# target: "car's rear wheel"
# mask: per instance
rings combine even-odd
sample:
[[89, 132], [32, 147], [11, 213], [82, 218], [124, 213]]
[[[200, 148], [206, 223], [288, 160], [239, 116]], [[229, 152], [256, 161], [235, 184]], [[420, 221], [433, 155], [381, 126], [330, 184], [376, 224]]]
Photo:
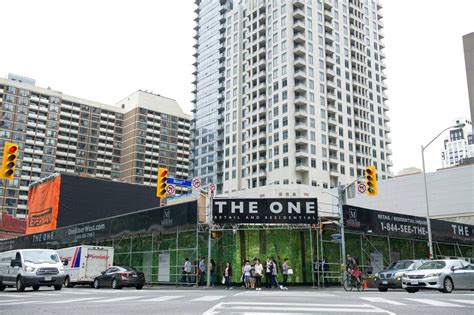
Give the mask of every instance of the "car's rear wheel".
[[414, 293], [418, 292], [418, 289], [414, 288], [406, 288], [406, 292], [410, 293]]
[[95, 289], [99, 289], [100, 288], [99, 281], [98, 279], [95, 279], [93, 283], [93, 286]]
[[20, 276], [19, 278], [17, 278], [16, 284], [16, 288], [18, 292], [24, 292], [25, 290], [25, 285], [24, 285], [22, 280]]
[[137, 290], [140, 290], [144, 287], [141, 285], [137, 286], [136, 287]]
[[115, 279], [113, 279], [112, 284], [112, 288], [115, 289], [121, 289], [123, 288], [119, 286], [117, 280]]
[[34, 286], [32, 287], [34, 291], [38, 291], [40, 287], [41, 286]]
[[454, 287], [452, 279], [448, 277], [446, 277], [443, 282], [443, 293], [451, 293], [453, 291]]
[[378, 287], [378, 291], [383, 292], [387, 292], [388, 290], [388, 288], [384, 287]]
[[54, 289], [58, 291], [62, 289], [63, 285], [54, 285]]

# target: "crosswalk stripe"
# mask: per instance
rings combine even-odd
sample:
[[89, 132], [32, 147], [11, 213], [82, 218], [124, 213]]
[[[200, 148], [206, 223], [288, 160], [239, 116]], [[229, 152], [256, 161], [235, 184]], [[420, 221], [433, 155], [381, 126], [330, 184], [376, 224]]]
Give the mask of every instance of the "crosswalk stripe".
[[76, 302], [92, 300], [100, 298], [98, 297], [91, 297], [89, 298], [84, 298], [74, 299], [64, 300], [49, 302], [45, 302], [45, 304], [58, 304], [71, 303]]
[[19, 300], [0, 300], [0, 303], [14, 302]]
[[263, 296], [274, 296], [295, 297], [334, 297], [335, 295], [327, 293], [311, 292], [302, 292], [280, 291], [258, 291], [260, 292], [252, 291], [248, 291], [244, 292], [238, 293], [236, 295], [242, 296], [240, 295]]
[[190, 300], [193, 301], [215, 301], [223, 298], [227, 296], [204, 296]]
[[123, 297], [108, 299], [102, 300], [90, 301], [93, 302], [109, 303], [113, 302], [129, 300], [142, 298], [145, 296], [131, 296], [133, 297], [127, 296], [129, 297]]
[[235, 312], [247, 314], [260, 314], [259, 311], [268, 312], [272, 312], [272, 314], [290, 314], [293, 312], [312, 312], [310, 313], [318, 312], [357, 313], [379, 313], [394, 314], [390, 312], [367, 304], [353, 304], [349, 305], [333, 304], [317, 304], [295, 303], [271, 303], [249, 302], [229, 302], [227, 303], [219, 303], [204, 313], [206, 315], [214, 314], [220, 311], [226, 313]]
[[464, 306], [456, 304], [445, 302], [428, 299], [418, 299], [408, 298], [405, 300], [409, 300], [417, 302], [434, 306], [447, 307], [464, 307]]
[[455, 299], [451, 299], [451, 301], [461, 303], [470, 304], [474, 305], [474, 300], [463, 300]]
[[161, 297], [149, 299], [140, 300], [140, 301], [149, 302], [159, 302], [171, 300], [181, 298], [184, 296], [161, 296]]
[[42, 303], [42, 301], [14, 301], [16, 302], [1, 303], [0, 301], [0, 305], [6, 306], [9, 305], [18, 305], [23, 304]]
[[399, 302], [390, 300], [385, 298], [375, 297], [359, 297], [362, 299], [366, 300], [370, 302], [378, 303], [382, 303], [394, 305], [400, 305], [398, 306], [406, 305], [406, 304]]
[[24, 298], [25, 296], [24, 294], [12, 293], [7, 293], [0, 295], [1, 297], [18, 298]]
[[65, 294], [82, 295], [89, 295], [93, 293], [91, 292], [85, 292], [69, 291], [58, 291], [57, 294]]

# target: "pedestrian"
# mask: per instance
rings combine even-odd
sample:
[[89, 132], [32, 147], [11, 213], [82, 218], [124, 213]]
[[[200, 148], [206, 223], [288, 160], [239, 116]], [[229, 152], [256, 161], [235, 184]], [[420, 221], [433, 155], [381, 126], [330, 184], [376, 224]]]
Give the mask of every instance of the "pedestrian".
[[246, 260], [243, 270], [243, 274], [245, 289], [249, 289], [250, 287], [250, 274], [251, 268], [250, 264], [248, 260]]
[[270, 257], [267, 257], [267, 260], [265, 266], [265, 287], [267, 288], [271, 288], [272, 284], [272, 280], [273, 264]]
[[257, 259], [258, 258], [254, 258], [252, 265], [251, 263], [250, 278], [250, 285], [251, 289], [255, 289], [255, 281], [256, 283], [255, 276], [255, 266]]
[[254, 266], [254, 275], [256, 283], [256, 289], [257, 291], [261, 291], [261, 280], [263, 273], [263, 267], [258, 258]]
[[321, 263], [322, 267], [323, 275], [322, 273], [323, 279], [323, 286], [325, 287], [329, 287], [328, 276], [329, 269], [329, 265], [327, 262], [327, 258], [325, 257], [323, 257], [323, 259]]
[[184, 264], [182, 268], [182, 272], [181, 283], [186, 283], [190, 284], [190, 275], [192, 267], [191, 262], [190, 263], [189, 258], [185, 258], [185, 260]]
[[204, 286], [205, 284], [205, 280], [204, 282], [206, 269], [205, 260], [202, 256], [198, 266], [199, 280], [199, 286]]
[[288, 276], [289, 272], [288, 271], [290, 268], [289, 263], [287, 258], [285, 258], [282, 266], [283, 282], [283, 288], [287, 289], [286, 285], [287, 285]]
[[271, 275], [271, 284], [272, 288], [274, 286], [283, 290], [283, 286], [278, 284], [277, 278], [278, 272], [278, 265], [275, 259], [272, 256], [271, 260], [271, 264], [272, 262], [273, 267]]
[[212, 260], [211, 258], [210, 263], [209, 270], [210, 274], [210, 278], [211, 286], [214, 287], [216, 282], [216, 264], [213, 258]]
[[198, 270], [197, 265], [198, 267], [198, 261], [196, 260], [194, 260], [192, 266], [191, 274], [193, 275], [192, 278], [193, 281], [192, 281], [197, 287], [199, 279], [198, 276]]
[[230, 280], [232, 276], [232, 268], [230, 262], [227, 262], [224, 270], [225, 286], [226, 289], [232, 289], [232, 287], [230, 285]]

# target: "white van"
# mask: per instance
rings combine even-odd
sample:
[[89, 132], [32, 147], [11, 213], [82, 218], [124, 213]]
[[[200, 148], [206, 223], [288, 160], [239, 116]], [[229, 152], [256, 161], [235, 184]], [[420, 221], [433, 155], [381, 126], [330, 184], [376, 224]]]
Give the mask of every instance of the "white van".
[[113, 261], [114, 251], [113, 247], [108, 247], [84, 245], [70, 247], [57, 250], [61, 261], [67, 262], [64, 267], [65, 273], [65, 280], [64, 285], [67, 287], [72, 287], [77, 284], [88, 284], [93, 285], [94, 279], [107, 269], [113, 266]]
[[35, 291], [42, 286], [54, 286], [54, 290], [61, 290], [65, 275], [63, 266], [56, 251], [48, 249], [19, 249], [0, 253], [0, 291], [4, 291], [6, 287], [16, 287], [17, 291], [22, 292], [28, 287], [32, 286]]

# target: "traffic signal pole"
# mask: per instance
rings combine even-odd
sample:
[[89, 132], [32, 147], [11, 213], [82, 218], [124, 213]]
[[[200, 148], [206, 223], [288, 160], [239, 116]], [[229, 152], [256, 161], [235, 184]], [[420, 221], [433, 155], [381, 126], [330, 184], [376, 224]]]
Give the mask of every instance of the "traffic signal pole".
[[211, 193], [208, 200], [209, 200], [208, 214], [208, 242], [207, 263], [207, 267], [208, 265], [207, 272], [207, 287], [209, 288], [211, 284], [210, 285], [211, 274], [210, 276], [211, 268], [211, 251], [212, 231], [212, 212], [213, 194], [211, 191]]

